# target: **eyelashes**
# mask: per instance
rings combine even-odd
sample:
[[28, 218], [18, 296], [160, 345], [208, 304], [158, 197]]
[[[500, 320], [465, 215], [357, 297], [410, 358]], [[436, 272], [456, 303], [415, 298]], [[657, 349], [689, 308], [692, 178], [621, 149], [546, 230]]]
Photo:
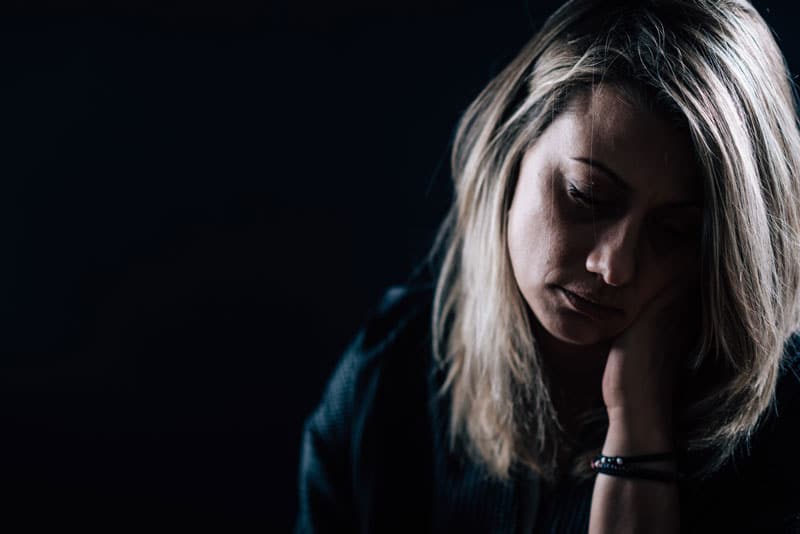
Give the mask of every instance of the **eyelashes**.
[[[568, 183], [567, 192], [582, 217], [591, 215], [593, 223], [603, 219], [612, 219], [622, 215], [625, 210], [625, 205], [612, 201], [598, 200], [591, 187], [587, 190], [583, 190], [572, 183]], [[693, 225], [687, 225], [658, 217], [650, 221], [649, 225], [651, 237], [658, 241], [675, 243], [693, 240], [699, 233]]]
[[586, 191], [579, 188], [572, 183], [568, 183], [567, 190], [568, 194], [577, 205], [582, 208], [587, 208], [593, 210], [595, 215], [613, 215], [620, 210], [621, 206], [616, 205], [614, 202], [610, 202], [603, 200], [599, 200], [591, 187]]
[[592, 197], [591, 193], [587, 194], [580, 190], [575, 185], [570, 183], [568, 186], [568, 192], [571, 197], [579, 204], [586, 207], [593, 207], [596, 203]]

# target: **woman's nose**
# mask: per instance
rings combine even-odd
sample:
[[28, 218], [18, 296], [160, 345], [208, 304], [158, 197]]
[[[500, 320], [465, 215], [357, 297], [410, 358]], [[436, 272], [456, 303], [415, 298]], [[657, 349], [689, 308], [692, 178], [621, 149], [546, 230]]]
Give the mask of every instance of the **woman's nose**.
[[596, 234], [595, 242], [586, 259], [586, 267], [587, 271], [600, 275], [605, 283], [612, 286], [625, 286], [631, 282], [636, 273], [636, 258], [638, 237], [639, 231], [632, 220], [621, 220], [614, 224], [608, 225]]

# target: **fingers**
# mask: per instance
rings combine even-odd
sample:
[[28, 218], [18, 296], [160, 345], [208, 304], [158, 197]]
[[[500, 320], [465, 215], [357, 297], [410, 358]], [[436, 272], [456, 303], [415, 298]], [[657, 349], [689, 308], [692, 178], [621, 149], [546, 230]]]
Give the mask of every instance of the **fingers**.
[[699, 286], [695, 277], [686, 276], [684, 275], [673, 279], [661, 288], [642, 311], [644, 313], [650, 310], [657, 314], [665, 313], [669, 316], [677, 312], [683, 317], [696, 310], [699, 304]]

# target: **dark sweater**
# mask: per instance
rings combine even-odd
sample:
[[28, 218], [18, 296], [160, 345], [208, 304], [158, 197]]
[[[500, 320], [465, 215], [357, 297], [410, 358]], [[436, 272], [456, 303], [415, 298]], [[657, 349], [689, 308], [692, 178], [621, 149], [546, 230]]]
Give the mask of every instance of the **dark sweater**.
[[[448, 448], [449, 398], [436, 396], [445, 374], [435, 365], [430, 349], [431, 285], [392, 287], [347, 349], [328, 384], [319, 406], [306, 421], [302, 443], [299, 479], [299, 511], [295, 532], [493, 532], [498, 533], [587, 532], [593, 480], [578, 484], [566, 481], [548, 488], [536, 475], [520, 469], [508, 483], [489, 478], [485, 468]], [[800, 337], [794, 336], [787, 341], [784, 365], [778, 387], [776, 407], [754, 437], [752, 449], [708, 479], [681, 484], [681, 523], [683, 532], [800, 532]]]

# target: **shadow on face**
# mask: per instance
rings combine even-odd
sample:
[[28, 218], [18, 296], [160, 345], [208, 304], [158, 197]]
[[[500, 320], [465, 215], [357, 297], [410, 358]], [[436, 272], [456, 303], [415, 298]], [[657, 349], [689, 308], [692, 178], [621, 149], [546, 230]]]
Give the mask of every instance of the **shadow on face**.
[[686, 293], [695, 281], [699, 267], [698, 248], [702, 214], [702, 187], [689, 134], [663, 115], [629, 99], [619, 88], [603, 84], [576, 96], [523, 156], [508, 218], [508, 249], [515, 278], [520, 290], [545, 334], [565, 344], [584, 346], [605, 342], [621, 333], [656, 295], [672, 286], [685, 286]]

